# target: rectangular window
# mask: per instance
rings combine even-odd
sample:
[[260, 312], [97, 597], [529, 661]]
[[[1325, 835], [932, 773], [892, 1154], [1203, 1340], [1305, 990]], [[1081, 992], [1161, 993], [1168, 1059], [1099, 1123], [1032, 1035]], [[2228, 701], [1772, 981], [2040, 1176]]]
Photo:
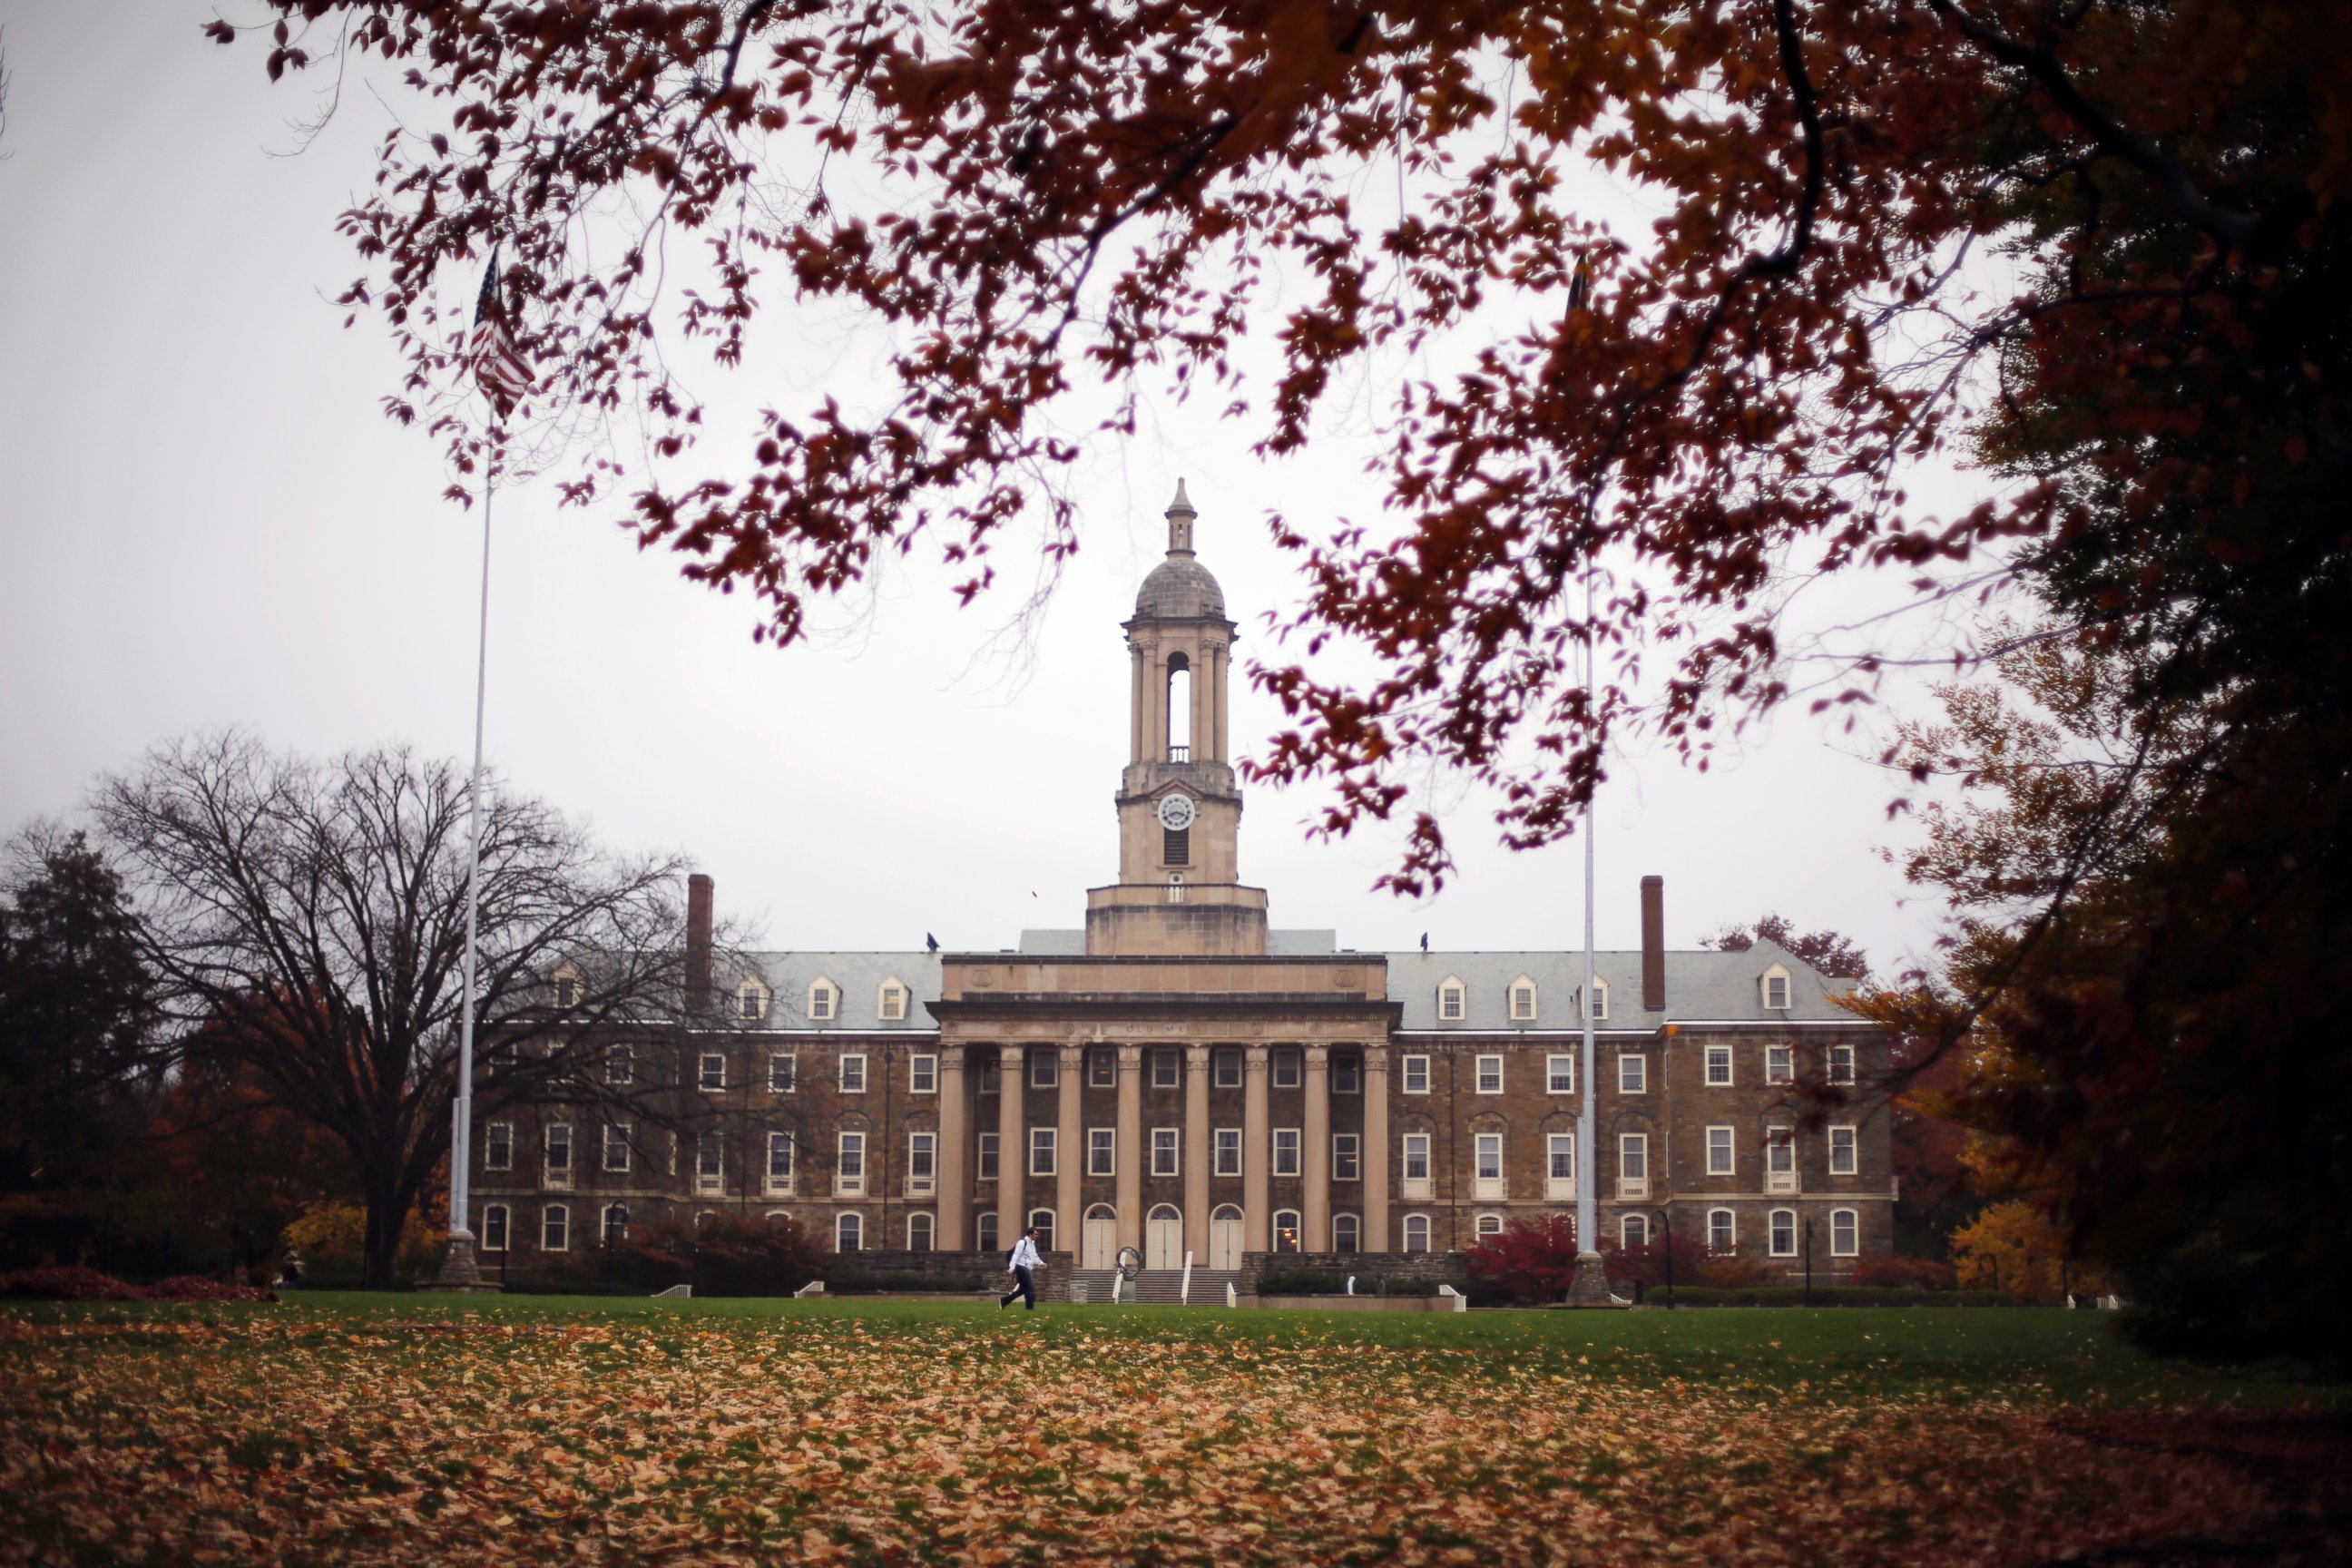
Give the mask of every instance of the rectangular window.
[[1213, 1131], [1213, 1174], [1220, 1177], [1239, 1177], [1242, 1173], [1242, 1130], [1237, 1128], [1219, 1128]]
[[1766, 1047], [1765, 1080], [1768, 1084], [1789, 1084], [1793, 1082], [1793, 1048], [1787, 1045], [1772, 1045]]
[[768, 1083], [771, 1093], [792, 1093], [796, 1091], [796, 1055], [790, 1051], [770, 1053]]
[[1510, 992], [1510, 1016], [1514, 1022], [1533, 1021], [1537, 1016], [1535, 988], [1529, 984], [1521, 984], [1513, 985]]
[[1295, 1089], [1300, 1087], [1302, 1081], [1301, 1053], [1297, 1047], [1276, 1047], [1271, 1054], [1272, 1087], [1278, 1089]]
[[492, 1122], [485, 1127], [484, 1166], [485, 1171], [506, 1171], [511, 1169], [513, 1147], [513, 1128], [509, 1122]]
[[1646, 1093], [1646, 1056], [1636, 1053], [1626, 1053], [1619, 1057], [1620, 1093], [1629, 1095]]
[[602, 1167], [605, 1172], [626, 1173], [631, 1169], [631, 1152], [627, 1126], [621, 1124], [607, 1124], [603, 1131]]
[[772, 1131], [768, 1133], [766, 1183], [771, 1194], [789, 1191], [793, 1182], [794, 1163], [794, 1145], [792, 1134], [785, 1131]]
[[1831, 1250], [1833, 1257], [1849, 1258], [1858, 1256], [1858, 1219], [1856, 1211], [1849, 1209], [1832, 1210], [1831, 1216]]
[[910, 1195], [929, 1195], [934, 1192], [936, 1184], [937, 1133], [932, 1131], [913, 1131], [908, 1134], [908, 1190]]
[[1591, 1016], [1594, 1021], [1605, 1021], [1608, 1017], [1608, 989], [1606, 982], [1595, 980], [1593, 993], [1593, 1004]]
[[1735, 1174], [1735, 1128], [1727, 1125], [1712, 1125], [1706, 1128], [1706, 1174], [1710, 1176], [1731, 1176]]
[[1575, 1093], [1575, 1077], [1576, 1058], [1573, 1054], [1559, 1053], [1547, 1056], [1547, 1093], [1556, 1095], [1567, 1095]]
[[1329, 1058], [1329, 1091], [1334, 1094], [1357, 1094], [1360, 1092], [1360, 1058], [1352, 1052], [1334, 1052]]
[[835, 1017], [837, 992], [831, 985], [820, 983], [811, 988], [809, 994], [809, 1017], [814, 1021], [831, 1021]]
[[1858, 1174], [1858, 1142], [1856, 1128], [1849, 1124], [1828, 1127], [1828, 1167], [1830, 1174], [1849, 1176]]
[[1406, 1133], [1402, 1138], [1402, 1179], [1407, 1183], [1426, 1185], [1431, 1180], [1431, 1136], [1425, 1133]]
[[608, 1050], [605, 1060], [605, 1082], [609, 1085], [625, 1085], [634, 1081], [634, 1048], [627, 1045], [615, 1045]]
[[1464, 1018], [1465, 1012], [1465, 991], [1458, 984], [1442, 985], [1439, 992], [1439, 1018], [1445, 1021], [1458, 1021]]
[[1116, 1088], [1116, 1056], [1111, 1048], [1094, 1048], [1087, 1053], [1087, 1083], [1089, 1088], [1104, 1089]]
[[1498, 1095], [1504, 1091], [1503, 1056], [1497, 1055], [1479, 1055], [1475, 1059], [1475, 1092], [1482, 1094]]
[[1237, 1089], [1243, 1087], [1244, 1068], [1242, 1052], [1236, 1049], [1220, 1048], [1213, 1053], [1213, 1084], [1217, 1089]]
[[547, 1251], [562, 1251], [568, 1249], [568, 1206], [554, 1204], [542, 1210], [541, 1248]]
[[1301, 1173], [1301, 1133], [1299, 1129], [1274, 1129], [1273, 1133], [1273, 1175], [1279, 1177], [1296, 1177]]
[[1403, 1094], [1423, 1095], [1430, 1092], [1430, 1058], [1427, 1055], [1408, 1055], [1401, 1057], [1401, 1088]]
[[1574, 1198], [1576, 1179], [1575, 1134], [1556, 1132], [1547, 1135], [1547, 1198], [1556, 1201]]
[[1765, 984], [1766, 999], [1765, 1004], [1769, 1009], [1787, 1009], [1790, 1005], [1790, 982], [1786, 975], [1772, 975], [1767, 977]]
[[1618, 1187], [1620, 1198], [1645, 1197], [1647, 1190], [1647, 1135], [1638, 1133], [1620, 1134], [1620, 1168]]
[[1837, 1045], [1830, 1047], [1828, 1054], [1828, 1077], [1831, 1084], [1850, 1086], [1855, 1083], [1855, 1048], [1850, 1045]]
[[699, 1055], [698, 1081], [699, 1089], [706, 1092], [722, 1091], [726, 1086], [725, 1056], [718, 1052], [704, 1052]]
[[1151, 1088], [1171, 1089], [1179, 1087], [1180, 1079], [1179, 1054], [1175, 1049], [1162, 1048], [1153, 1050], [1151, 1068]]
[[1794, 1257], [1797, 1253], [1797, 1226], [1795, 1211], [1789, 1209], [1773, 1209], [1769, 1215], [1769, 1239], [1770, 1255], [1776, 1257]]
[[835, 1189], [837, 1195], [849, 1196], [861, 1195], [864, 1191], [866, 1134], [861, 1131], [844, 1131], [839, 1134]]
[[1173, 1177], [1181, 1174], [1179, 1130], [1175, 1128], [1153, 1128], [1151, 1131], [1151, 1174], [1156, 1177]]
[[1030, 1049], [1027, 1059], [1029, 1086], [1035, 1089], [1052, 1089], [1056, 1087], [1058, 1079], [1057, 1051], [1054, 1047]]
[[1110, 1176], [1116, 1174], [1116, 1130], [1112, 1128], [1094, 1128], [1087, 1131], [1087, 1173], [1091, 1176]]
[[994, 1095], [1000, 1091], [1001, 1075], [1000, 1065], [992, 1051], [976, 1065], [976, 1093], [980, 1095]]
[[1333, 1134], [1331, 1180], [1352, 1182], [1360, 1180], [1360, 1135], [1353, 1133]]
[[1057, 1173], [1057, 1129], [1051, 1127], [1032, 1127], [1029, 1131], [1028, 1173], [1036, 1176], [1050, 1176]]
[[489, 1205], [483, 1211], [480, 1246], [484, 1251], [504, 1252], [509, 1248], [509, 1209], [504, 1205]]
[[1785, 1127], [1767, 1128], [1765, 1148], [1766, 1191], [1776, 1193], [1791, 1193], [1798, 1190], [1795, 1145], [1792, 1131]]
[[1502, 1135], [1496, 1133], [1480, 1133], [1475, 1138], [1475, 1177], [1482, 1182], [1499, 1182], [1502, 1178]]
[[844, 1054], [839, 1059], [839, 1089], [843, 1094], [860, 1094], [866, 1092], [867, 1058], [863, 1053]]
[[1163, 827], [1163, 864], [1173, 867], [1189, 865], [1189, 828], [1173, 829]]
[[995, 1181], [999, 1175], [999, 1134], [995, 1132], [982, 1132], [977, 1135], [975, 1157], [975, 1181]]
[[897, 984], [886, 984], [879, 993], [879, 1016], [884, 1021], [902, 1021], [906, 1018], [908, 993], [904, 987]]
[[698, 1192], [711, 1193], [722, 1191], [724, 1183], [724, 1147], [722, 1138], [716, 1133], [705, 1132], [698, 1135], [696, 1159], [696, 1188]]
[[1706, 1047], [1705, 1067], [1705, 1082], [1709, 1086], [1728, 1086], [1734, 1082], [1732, 1047], [1728, 1045], [1712, 1045]]
[[544, 1168], [550, 1178], [568, 1178], [572, 1169], [572, 1128], [567, 1124], [556, 1123], [544, 1128]]
[[927, 1095], [936, 1093], [938, 1089], [937, 1057], [931, 1054], [916, 1054], [909, 1057], [909, 1093]]

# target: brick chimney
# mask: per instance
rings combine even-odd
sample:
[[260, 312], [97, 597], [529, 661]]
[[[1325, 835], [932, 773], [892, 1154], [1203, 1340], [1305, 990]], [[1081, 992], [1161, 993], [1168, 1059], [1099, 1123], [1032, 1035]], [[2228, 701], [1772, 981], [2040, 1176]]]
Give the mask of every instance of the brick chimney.
[[713, 930], [714, 880], [708, 874], [695, 873], [688, 877], [685, 984], [685, 1001], [689, 1013], [698, 1015], [707, 1010], [710, 1004], [713, 966]]
[[1662, 1012], [1666, 1005], [1665, 958], [1664, 945], [1663, 878], [1653, 874], [1641, 879], [1641, 921], [1643, 1006], [1649, 1012]]

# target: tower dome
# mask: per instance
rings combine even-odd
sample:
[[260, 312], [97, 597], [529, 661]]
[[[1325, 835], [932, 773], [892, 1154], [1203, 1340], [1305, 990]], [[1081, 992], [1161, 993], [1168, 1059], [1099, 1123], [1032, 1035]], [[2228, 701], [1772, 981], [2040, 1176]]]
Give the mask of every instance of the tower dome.
[[1225, 618], [1223, 591], [1213, 574], [1199, 563], [1192, 547], [1192, 530], [1197, 515], [1188, 498], [1182, 479], [1166, 516], [1170, 525], [1170, 542], [1167, 558], [1148, 574], [1139, 592], [1135, 614], [1139, 618]]

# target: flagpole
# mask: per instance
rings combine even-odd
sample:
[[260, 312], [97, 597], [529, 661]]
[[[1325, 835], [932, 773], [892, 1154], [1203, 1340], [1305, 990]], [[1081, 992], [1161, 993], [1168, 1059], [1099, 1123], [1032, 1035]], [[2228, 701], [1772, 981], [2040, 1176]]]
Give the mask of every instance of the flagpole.
[[452, 1111], [448, 1247], [436, 1288], [446, 1289], [492, 1289], [480, 1279], [469, 1218], [470, 1131], [478, 988], [478, 890], [481, 836], [480, 822], [484, 752], [493, 500], [497, 463], [503, 439], [494, 405], [482, 493], [482, 545], [478, 637], [478, 665], [473, 758], [467, 796], [468, 858], [465, 944], [462, 963], [459, 1052]]
[[[1576, 1150], [1576, 1230], [1578, 1252], [1574, 1277], [1566, 1300], [1569, 1306], [1607, 1308], [1621, 1304], [1608, 1288], [1604, 1260], [1598, 1250], [1596, 1113], [1596, 855], [1594, 831], [1599, 770], [1596, 763], [1592, 784], [1583, 808], [1584, 940], [1583, 985], [1580, 995], [1581, 1018], [1580, 1089]], [[1594, 639], [1596, 632], [1593, 563], [1588, 557], [1585, 574], [1584, 681], [1588, 702], [1596, 710]]]

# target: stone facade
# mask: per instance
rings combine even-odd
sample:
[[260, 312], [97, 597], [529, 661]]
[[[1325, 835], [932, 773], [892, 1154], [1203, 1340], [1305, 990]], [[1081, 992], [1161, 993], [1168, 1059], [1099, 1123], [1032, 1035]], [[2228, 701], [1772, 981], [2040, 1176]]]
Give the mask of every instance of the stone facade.
[[[1133, 671], [1129, 761], [1115, 796], [1120, 879], [1088, 892], [1084, 930], [1027, 931], [1011, 952], [711, 952], [709, 879], [696, 878], [689, 998], [712, 1022], [681, 1037], [613, 1035], [626, 1089], [486, 1115], [475, 1138], [475, 1226], [482, 1251], [574, 1251], [665, 1210], [791, 1215], [840, 1250], [1000, 1254], [1025, 1223], [1089, 1268], [1134, 1246], [1152, 1268], [1254, 1268], [1376, 1255], [1438, 1260], [1512, 1220], [1573, 1213], [1585, 1013], [1581, 952], [1360, 952], [1338, 947], [1332, 932], [1272, 929], [1265, 892], [1239, 882], [1240, 795], [1226, 752], [1226, 688], [1234, 624], [1191, 547], [1193, 513], [1179, 491], [1168, 562], [1151, 574], [1126, 628]], [[1837, 1005], [1842, 987], [1768, 942], [1743, 952], [1664, 951], [1662, 887], [1642, 886], [1643, 949], [1597, 955], [1594, 1005], [1596, 1203], [1602, 1234], [1634, 1243], [1674, 1231], [1795, 1276], [1810, 1224], [1816, 1279], [1890, 1252], [1892, 1190], [1883, 1037]], [[1852, 1092], [1822, 1126], [1800, 1114], [1826, 1084]]]

